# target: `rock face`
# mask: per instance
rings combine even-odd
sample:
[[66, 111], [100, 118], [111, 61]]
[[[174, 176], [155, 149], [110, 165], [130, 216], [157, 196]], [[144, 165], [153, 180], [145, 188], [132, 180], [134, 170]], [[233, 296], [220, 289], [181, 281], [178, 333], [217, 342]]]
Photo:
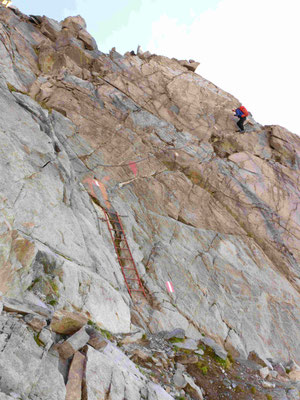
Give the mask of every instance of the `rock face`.
[[[231, 110], [239, 105], [238, 100], [195, 73], [198, 63], [178, 60], [141, 52], [122, 56], [113, 49], [108, 56], [98, 50], [81, 17], [70, 17], [59, 23], [45, 17], [23, 15], [18, 10], [0, 7], [1, 38], [0, 105], [3, 111], [0, 124], [0, 290], [14, 307], [3, 311], [24, 315], [38, 313], [37, 308], [47, 310], [45, 318], [51, 319], [54, 311], [61, 315], [81, 315], [71, 330], [55, 330], [59, 334], [73, 334], [91, 319], [98, 328], [115, 333], [130, 333], [133, 323], [152, 333], [182, 329], [189, 338], [199, 340], [203, 333], [226, 359], [227, 351], [235, 357], [246, 358], [254, 351], [263, 361], [269, 358], [285, 363], [292, 358], [299, 364], [300, 322], [300, 192], [299, 188], [300, 138], [280, 126], [262, 126], [250, 117], [244, 136], [238, 134]], [[64, 381], [58, 369], [59, 361], [57, 353], [40, 349], [24, 327], [22, 361], [11, 359], [12, 348], [5, 345], [0, 361], [10, 364], [4, 373], [1, 367], [0, 391], [9, 396], [12, 391], [33, 399], [62, 399], [65, 395]], [[149, 298], [132, 300], [128, 294], [103, 215], [103, 208], [116, 210], [121, 215], [128, 242]], [[118, 381], [122, 368], [110, 361], [115, 351], [108, 346], [98, 351], [89, 346], [86, 358], [92, 360], [97, 352], [100, 364], [105, 357], [113, 376], [108, 374], [100, 385], [87, 380], [87, 393], [106, 392], [112, 381]], [[126, 377], [119, 390], [126, 391], [128, 400], [135, 399], [142, 387], [149, 399], [164, 398], [155, 385], [138, 378], [131, 386], [132, 375]], [[3, 333], [9, 336], [19, 322], [9, 319]], [[46, 367], [52, 371], [36, 384], [36, 368], [41, 375]], [[165, 283], [171, 280], [175, 290], [173, 294], [167, 293]], [[34, 347], [36, 354], [29, 358], [29, 349]], [[58, 382], [55, 389], [51, 384], [51, 378]], [[32, 302], [38, 308], [28, 307]], [[20, 370], [20, 376], [11, 372]]]

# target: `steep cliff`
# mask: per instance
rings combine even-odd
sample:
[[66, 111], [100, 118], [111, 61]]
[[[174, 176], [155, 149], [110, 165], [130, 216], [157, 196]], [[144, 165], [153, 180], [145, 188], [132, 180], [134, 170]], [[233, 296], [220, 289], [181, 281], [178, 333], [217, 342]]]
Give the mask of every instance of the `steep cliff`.
[[[148, 335], [180, 328], [194, 341], [210, 338], [233, 359], [256, 358], [269, 365], [269, 361], [288, 363], [291, 359], [300, 364], [300, 138], [280, 126], [262, 126], [250, 117], [244, 135], [238, 134], [232, 110], [241, 103], [231, 95], [193, 72], [198, 64], [145, 53], [120, 55], [114, 49], [107, 55], [98, 50], [81, 17], [70, 17], [59, 23], [45, 17], [23, 15], [17, 10], [0, 7], [0, 28], [0, 98], [2, 114], [0, 121], [0, 284], [5, 312], [0, 317], [0, 392], [0, 399], [14, 398], [11, 393], [18, 393], [22, 399], [63, 399], [65, 395], [64, 371], [69, 370], [68, 362], [62, 365], [54, 349], [48, 352], [18, 316], [39, 313], [34, 311], [20, 311], [21, 304], [31, 304], [47, 309], [47, 324], [60, 309], [86, 319], [78, 328], [87, 322], [114, 335], [133, 333], [138, 326]], [[132, 382], [137, 370], [119, 349], [109, 344], [101, 354], [91, 346], [85, 347], [87, 383], [82, 399], [168, 399], [173, 397], [141, 374]], [[104, 210], [113, 210], [121, 215], [128, 242], [147, 296], [129, 296], [105, 220]], [[93, 380], [98, 369], [108, 369], [109, 364], [112, 372], [100, 389]], [[123, 379], [122, 393], [111, 393], [112, 377], [117, 382]], [[166, 291], [166, 281], [172, 281], [174, 293]], [[19, 350], [20, 354], [13, 353], [19, 342], [24, 344]], [[62, 336], [49, 340], [50, 344], [66, 338]], [[196, 399], [196, 389], [185, 394]], [[9, 307], [9, 299], [15, 299], [17, 306]], [[57, 335], [69, 332], [52, 329]]]

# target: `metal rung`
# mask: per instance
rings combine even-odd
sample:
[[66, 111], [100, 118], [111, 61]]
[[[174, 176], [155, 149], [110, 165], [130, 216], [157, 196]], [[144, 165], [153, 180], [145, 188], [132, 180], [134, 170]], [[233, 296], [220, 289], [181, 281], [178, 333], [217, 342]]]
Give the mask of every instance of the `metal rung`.
[[[130, 296], [132, 295], [132, 292], [142, 292], [146, 298], [146, 294], [141, 280], [131, 253], [120, 217], [124, 217], [115, 212], [110, 212], [104, 209], [106, 223], [107, 223], [111, 238], [112, 239], [118, 262], [121, 267], [123, 276]], [[121, 257], [122, 251], [126, 251], [130, 253], [125, 257]], [[125, 271], [133, 271], [128, 273], [129, 277], [126, 276], [127, 272]], [[130, 288], [131, 285], [139, 288]], [[112, 214], [116, 218], [110, 218]], [[137, 284], [133, 283], [137, 281]]]

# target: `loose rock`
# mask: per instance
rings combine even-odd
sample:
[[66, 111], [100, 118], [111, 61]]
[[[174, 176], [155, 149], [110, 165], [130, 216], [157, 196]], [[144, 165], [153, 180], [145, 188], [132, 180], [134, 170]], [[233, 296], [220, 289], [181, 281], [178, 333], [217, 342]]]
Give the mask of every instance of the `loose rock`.
[[82, 397], [82, 384], [84, 369], [85, 360], [85, 356], [79, 352], [75, 352], [71, 365], [68, 377], [68, 381], [66, 387], [66, 400], [80, 400]]
[[64, 310], [59, 310], [54, 313], [52, 321], [50, 326], [53, 331], [57, 333], [62, 334], [68, 335], [73, 334], [83, 327], [87, 323], [88, 319], [85, 315], [78, 313], [68, 311]]
[[80, 349], [85, 345], [87, 344], [90, 339], [90, 336], [86, 332], [85, 327], [83, 327], [64, 342], [61, 344], [56, 346], [60, 355], [63, 359], [66, 359], [72, 356], [76, 351]]
[[31, 314], [27, 314], [24, 318], [25, 322], [30, 326], [37, 332], [40, 332], [47, 324], [46, 319], [38, 315]]

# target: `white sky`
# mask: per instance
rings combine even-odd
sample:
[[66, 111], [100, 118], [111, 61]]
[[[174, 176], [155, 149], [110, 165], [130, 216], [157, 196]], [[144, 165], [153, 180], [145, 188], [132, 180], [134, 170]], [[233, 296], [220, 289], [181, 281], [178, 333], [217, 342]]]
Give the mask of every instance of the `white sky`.
[[113, 46], [121, 53], [136, 49], [139, 43], [145, 51], [182, 59], [193, 59], [200, 62], [197, 72], [236, 97], [250, 110], [257, 121], [264, 124], [280, 124], [295, 133], [300, 134], [299, 106], [298, 95], [300, 91], [300, 54], [299, 50], [300, 30], [300, 0], [129, 0], [115, 0], [103, 3], [98, 0], [53, 0], [45, 2], [38, 0], [16, 0], [12, 1], [24, 12], [34, 14], [43, 14], [59, 20], [67, 16], [80, 14], [86, 19], [88, 30], [95, 38], [101, 51], [108, 52]]
[[223, 0], [215, 10], [209, 10], [195, 17], [193, 22], [188, 26], [182, 24], [166, 15], [162, 15], [158, 20], [153, 22], [153, 33], [148, 45], [149, 51], [175, 57], [193, 58], [201, 63], [197, 70], [198, 73], [235, 96], [250, 110], [257, 121], [264, 124], [280, 124], [295, 133], [300, 134], [299, 106], [300, 84], [300, 54], [299, 50], [300, 32], [300, 0], [253, 0], [249, 1]]

